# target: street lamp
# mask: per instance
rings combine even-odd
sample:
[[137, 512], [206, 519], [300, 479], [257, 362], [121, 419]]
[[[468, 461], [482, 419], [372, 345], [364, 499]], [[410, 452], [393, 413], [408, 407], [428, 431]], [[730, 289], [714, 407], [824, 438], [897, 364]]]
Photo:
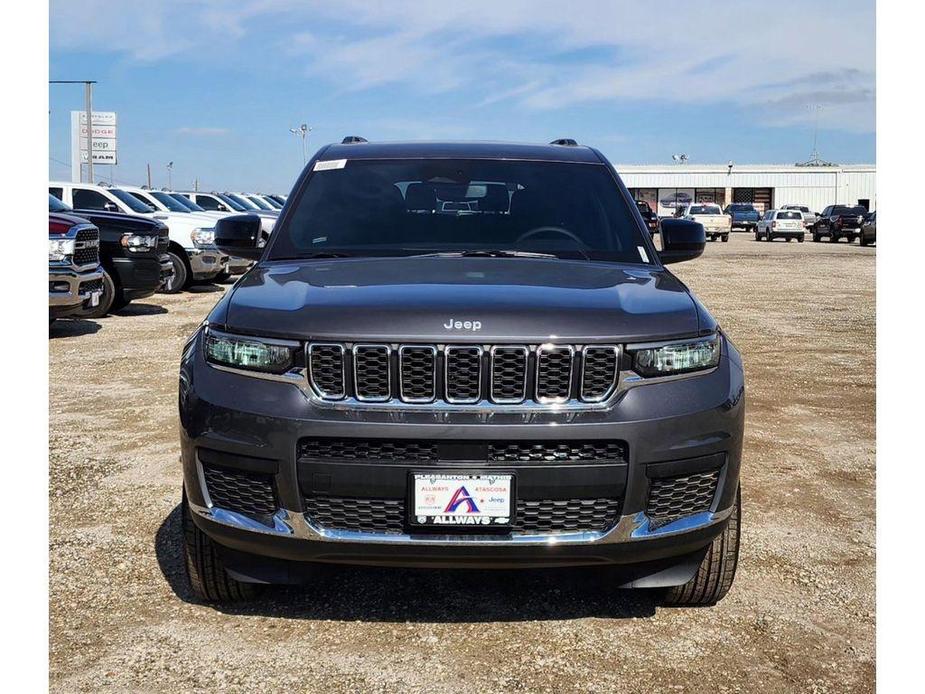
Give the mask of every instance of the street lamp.
[[312, 128], [303, 123], [297, 128], [290, 128], [289, 132], [300, 137], [301, 137], [301, 153], [302, 151], [303, 166], [306, 162], [306, 139]]

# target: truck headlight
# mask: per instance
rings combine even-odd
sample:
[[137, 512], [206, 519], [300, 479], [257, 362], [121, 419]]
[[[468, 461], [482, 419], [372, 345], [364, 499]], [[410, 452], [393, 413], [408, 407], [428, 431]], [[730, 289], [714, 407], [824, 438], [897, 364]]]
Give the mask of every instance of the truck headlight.
[[65, 261], [74, 254], [75, 248], [75, 239], [49, 239], [49, 262], [56, 262]]
[[195, 247], [212, 246], [214, 243], [214, 228], [195, 228], [190, 235], [191, 239]]
[[121, 237], [120, 242], [122, 246], [131, 252], [143, 252], [152, 250], [157, 247], [158, 236], [126, 234]]
[[708, 369], [716, 366], [719, 362], [721, 347], [719, 333], [705, 338], [688, 341], [668, 343], [661, 345], [635, 349], [627, 349], [633, 360], [633, 369], [643, 377], [662, 376]]
[[205, 335], [205, 354], [208, 362], [233, 368], [278, 374], [285, 373], [293, 366], [296, 347], [275, 341], [267, 341], [256, 338], [232, 336], [208, 330]]

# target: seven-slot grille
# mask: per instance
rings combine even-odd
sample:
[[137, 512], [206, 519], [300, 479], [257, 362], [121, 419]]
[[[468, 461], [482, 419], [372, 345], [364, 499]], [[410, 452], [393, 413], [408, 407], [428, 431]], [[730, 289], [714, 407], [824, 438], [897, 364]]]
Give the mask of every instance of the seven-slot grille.
[[96, 266], [99, 262], [99, 231], [95, 228], [85, 228], [80, 230], [76, 233], [75, 240], [75, 250], [72, 261], [74, 266], [79, 267], [90, 265]]
[[440, 401], [455, 405], [483, 403], [518, 404], [529, 400], [544, 405], [572, 402], [599, 403], [610, 397], [615, 391], [619, 374], [620, 348], [615, 345], [574, 346], [570, 345], [414, 345], [311, 343], [307, 349], [308, 372], [313, 389], [322, 399], [333, 401], [351, 397], [363, 402], [400, 402], [424, 404]]

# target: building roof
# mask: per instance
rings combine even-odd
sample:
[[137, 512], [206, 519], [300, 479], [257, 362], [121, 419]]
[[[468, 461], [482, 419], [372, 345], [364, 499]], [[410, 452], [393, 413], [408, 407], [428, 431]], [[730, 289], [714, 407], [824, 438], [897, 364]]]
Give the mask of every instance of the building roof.
[[503, 159], [592, 163], [602, 163], [600, 158], [592, 148], [579, 145], [562, 145], [495, 142], [375, 142], [348, 144], [330, 144], [321, 154], [320, 158], [324, 160], [341, 159], [377, 159], [434, 158]]
[[[876, 172], [876, 164], [859, 164], [839, 165], [823, 167], [788, 165], [784, 164], [742, 164], [734, 163], [732, 171], [736, 173], [778, 173], [823, 174], [835, 172]], [[674, 174], [678, 175], [728, 173], [729, 169], [728, 164], [618, 164], [613, 165], [619, 173], [658, 174]]]

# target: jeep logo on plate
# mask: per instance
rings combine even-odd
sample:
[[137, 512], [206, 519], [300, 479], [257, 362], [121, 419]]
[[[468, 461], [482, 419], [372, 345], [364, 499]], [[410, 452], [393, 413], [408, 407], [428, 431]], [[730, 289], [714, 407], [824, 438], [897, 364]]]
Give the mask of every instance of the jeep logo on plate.
[[482, 326], [480, 321], [464, 320], [464, 321], [451, 318], [442, 326], [447, 330], [459, 330], [480, 331]]

